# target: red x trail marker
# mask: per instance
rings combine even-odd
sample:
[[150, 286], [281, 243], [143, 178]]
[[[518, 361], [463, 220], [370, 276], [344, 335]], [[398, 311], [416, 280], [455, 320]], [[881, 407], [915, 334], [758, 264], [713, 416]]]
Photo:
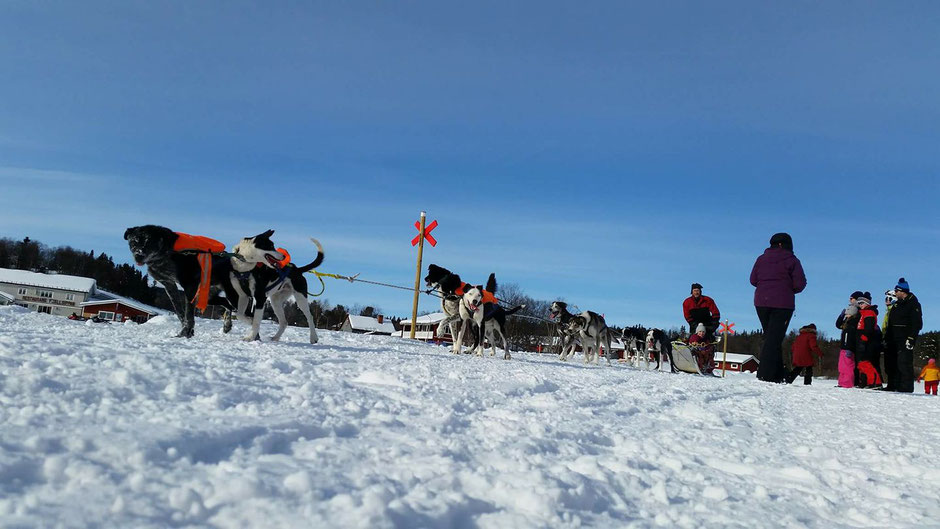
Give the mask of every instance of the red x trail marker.
[[[438, 226], [438, 222], [435, 220], [426, 226], [424, 233], [424, 237], [432, 246], [436, 246], [436, 239], [429, 233], [433, 230]], [[421, 235], [420, 232], [421, 228], [420, 225], [420, 221], [415, 221], [415, 228], [419, 231], [419, 235], [415, 236], [412, 240], [412, 246], [415, 246], [419, 243]]]

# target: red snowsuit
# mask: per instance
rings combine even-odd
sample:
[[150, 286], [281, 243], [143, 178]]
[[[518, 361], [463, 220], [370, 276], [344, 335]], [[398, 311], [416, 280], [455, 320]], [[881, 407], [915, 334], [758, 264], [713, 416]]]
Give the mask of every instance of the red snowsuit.
[[708, 296], [702, 295], [696, 299], [693, 295], [684, 300], [683, 305], [684, 318], [689, 323], [690, 327], [689, 331], [694, 334], [695, 330], [692, 325], [699, 322], [704, 323], [706, 327], [710, 326], [717, 327], [717, 323], [720, 319], [720, 313], [713, 299]]

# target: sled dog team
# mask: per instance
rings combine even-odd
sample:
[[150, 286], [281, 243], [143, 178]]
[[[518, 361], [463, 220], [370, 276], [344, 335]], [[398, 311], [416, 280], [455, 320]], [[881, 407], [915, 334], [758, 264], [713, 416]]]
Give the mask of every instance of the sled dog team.
[[[228, 253], [224, 244], [211, 238], [186, 234], [154, 224], [128, 228], [123, 235], [138, 266], [147, 266], [151, 277], [163, 285], [181, 325], [178, 337], [193, 337], [195, 309], [205, 310], [209, 304], [224, 307], [223, 332], [231, 332], [232, 318], [243, 319], [249, 324], [249, 330], [243, 340], [260, 340], [261, 310], [268, 299], [280, 325], [270, 340], [277, 341], [287, 327], [284, 311], [284, 303], [292, 296], [307, 320], [312, 344], [318, 341], [315, 325], [307, 303], [308, 289], [305, 273], [318, 267], [324, 259], [324, 251], [319, 242], [311, 238], [318, 250], [317, 257], [308, 265], [298, 266], [291, 262], [287, 250], [276, 247], [272, 240], [273, 230], [242, 239]], [[461, 280], [460, 276], [432, 263], [424, 280], [428, 287], [437, 291], [446, 317], [438, 326], [439, 335], [448, 328], [454, 339], [453, 353], [460, 353], [464, 339], [468, 335], [474, 340], [469, 352], [483, 356], [485, 341], [493, 345], [493, 356], [498, 343], [502, 345], [505, 360], [511, 358], [506, 337], [506, 318], [525, 307], [521, 305], [506, 309], [499, 304], [495, 274], [490, 274], [486, 285], [471, 285]], [[567, 360], [580, 342], [584, 350], [586, 362], [597, 362], [602, 347], [610, 364], [611, 332], [602, 316], [592, 311], [572, 315], [565, 302], [556, 301], [551, 304], [549, 317], [557, 322], [561, 341], [561, 360]], [[662, 330], [652, 329], [645, 337], [637, 336], [632, 328], [623, 335], [629, 351], [648, 360], [647, 351], [653, 354], [658, 369], [664, 356], [673, 371], [669, 342]], [[224, 296], [210, 295], [213, 290], [223, 292]]]

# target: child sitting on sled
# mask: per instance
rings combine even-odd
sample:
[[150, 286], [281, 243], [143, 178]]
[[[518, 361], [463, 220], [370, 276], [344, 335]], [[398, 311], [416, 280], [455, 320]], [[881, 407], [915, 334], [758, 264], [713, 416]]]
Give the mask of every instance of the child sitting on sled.
[[706, 327], [700, 322], [695, 330], [696, 332], [690, 336], [688, 342], [692, 351], [696, 358], [699, 369], [702, 374], [712, 374], [714, 367], [714, 344], [708, 341], [706, 337]]

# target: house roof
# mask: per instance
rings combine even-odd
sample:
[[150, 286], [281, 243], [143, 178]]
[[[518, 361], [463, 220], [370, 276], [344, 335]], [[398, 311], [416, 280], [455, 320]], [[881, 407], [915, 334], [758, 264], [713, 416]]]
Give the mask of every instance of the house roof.
[[63, 290], [86, 293], [94, 293], [96, 289], [96, 280], [89, 278], [60, 274], [46, 274], [22, 270], [0, 268], [0, 282], [6, 283]]
[[352, 315], [348, 315], [348, 319], [352, 328], [355, 330], [360, 330], [374, 332], [388, 333], [390, 334], [396, 332], [393, 324], [387, 320], [380, 324], [377, 319], [371, 317]]
[[[754, 361], [759, 363], [759, 360], [755, 356], [751, 354], [747, 354], [727, 352], [727, 361], [735, 363], [745, 363], [753, 358]], [[714, 353], [714, 361], [723, 361], [724, 353], [719, 351]]]
[[153, 315], [168, 314], [168, 312], [164, 310], [144, 304], [134, 299], [125, 297], [109, 292], [102, 290], [98, 290], [96, 296], [80, 304], [80, 306], [91, 306], [117, 302], [140, 311]]
[[[446, 318], [446, 313], [441, 312], [434, 313], [423, 315], [416, 318], [418, 324], [431, 324], [438, 323]], [[411, 324], [411, 319], [401, 321], [402, 324]]]
[[11, 302], [15, 300], [15, 297], [11, 295], [4, 292], [0, 291], [0, 298], [2, 298]]

